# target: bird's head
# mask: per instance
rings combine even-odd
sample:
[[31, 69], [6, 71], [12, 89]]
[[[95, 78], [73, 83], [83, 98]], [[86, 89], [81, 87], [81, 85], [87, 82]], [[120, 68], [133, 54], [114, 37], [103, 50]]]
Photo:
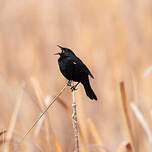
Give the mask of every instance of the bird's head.
[[59, 56], [64, 57], [74, 55], [75, 57], [75, 55], [72, 50], [68, 49], [70, 48], [65, 48], [59, 45], [56, 45], [63, 51], [53, 54], [56, 55], [61, 55]]

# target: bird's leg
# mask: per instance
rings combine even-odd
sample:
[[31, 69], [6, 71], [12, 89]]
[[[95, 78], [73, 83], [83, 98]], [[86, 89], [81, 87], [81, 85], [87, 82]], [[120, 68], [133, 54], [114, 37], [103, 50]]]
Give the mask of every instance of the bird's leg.
[[76, 90], [77, 85], [81, 82], [78, 82], [78, 83], [72, 86], [71, 89], [72, 91]]
[[67, 86], [71, 86], [71, 81], [70, 79], [67, 83]]

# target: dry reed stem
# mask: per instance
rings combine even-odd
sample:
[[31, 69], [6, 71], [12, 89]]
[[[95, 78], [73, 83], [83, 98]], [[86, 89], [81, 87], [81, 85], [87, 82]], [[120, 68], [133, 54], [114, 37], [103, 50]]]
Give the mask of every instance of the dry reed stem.
[[[79, 122], [79, 126], [78, 124], [79, 130], [79, 135], [80, 147], [79, 148], [81, 152], [89, 152], [89, 151], [85, 145], [83, 144], [85, 141], [85, 144], [87, 140], [84, 139], [86, 139], [86, 135], [82, 130], [80, 123], [80, 120]], [[82, 144], [81, 145], [81, 143], [82, 143]]]
[[118, 148], [119, 149], [115, 152], [132, 152], [131, 145], [129, 142], [125, 141], [123, 141]]
[[[92, 136], [95, 143], [97, 145], [103, 146], [103, 142], [101, 140], [96, 128], [94, 124], [91, 119], [88, 118], [87, 121], [88, 126], [91, 133], [91, 137]], [[96, 148], [97, 150], [97, 151], [101, 152], [105, 152], [106, 150], [100, 148]]]
[[148, 138], [150, 144], [152, 144], [152, 132], [149, 126], [142, 113], [139, 109], [134, 103], [130, 103], [130, 105], [138, 120], [141, 124], [144, 130], [145, 131]]
[[[51, 147], [51, 139], [52, 139], [54, 138], [50, 135], [53, 135], [49, 132], [52, 132], [52, 129], [49, 123], [49, 117], [48, 113], [46, 113], [47, 117], [42, 117], [38, 124], [37, 125], [34, 132], [34, 138], [36, 139], [38, 135], [43, 124], [44, 124], [46, 134], [45, 138], [46, 136], [46, 141], [50, 141], [46, 143], [48, 151], [50, 151]], [[45, 109], [49, 104], [51, 100], [51, 98], [49, 97], [44, 98], [42, 90], [39, 84], [39, 83], [36, 78], [32, 77], [31, 78], [31, 83], [32, 85], [38, 100], [35, 101], [37, 101], [41, 111], [43, 111], [43, 109]]]
[[3, 136], [2, 140], [3, 146], [5, 143], [5, 131], [6, 133], [5, 129], [3, 132]]
[[17, 103], [16, 103], [14, 111], [11, 118], [10, 123], [6, 137], [6, 142], [4, 147], [4, 151], [2, 152], [9, 152], [9, 147], [11, 139], [13, 134], [13, 130], [14, 130], [17, 119], [18, 114], [20, 109], [22, 99], [23, 93], [23, 89], [21, 89], [19, 95], [18, 100], [17, 98]]
[[85, 123], [86, 118], [84, 110], [84, 102], [82, 100], [82, 95], [81, 91], [82, 93], [82, 88], [79, 88], [79, 92], [77, 94], [77, 98], [80, 100], [76, 103], [79, 104], [79, 113], [77, 113], [78, 117], [78, 118], [82, 118], [79, 120], [79, 126], [78, 124], [79, 128], [79, 140], [83, 141], [81, 142], [89, 143], [90, 139], [89, 138], [89, 132], [88, 131], [86, 121]]
[[86, 148], [85, 146], [81, 145], [80, 147], [80, 151], [83, 152], [89, 152]]
[[60, 145], [59, 140], [53, 131], [53, 136], [55, 149], [56, 152], [62, 152], [62, 149]]
[[133, 136], [131, 128], [131, 123], [129, 117], [129, 113], [127, 101], [126, 96], [125, 87], [124, 82], [120, 82], [120, 90], [122, 101], [121, 99], [122, 103], [122, 107], [125, 125], [127, 130], [128, 135], [127, 139], [128, 137], [127, 141], [128, 139], [130, 144], [131, 145], [129, 149], [129, 152], [135, 152], [135, 149], [133, 141]]
[[[2, 139], [0, 139], [0, 147], [2, 147], [3, 150], [3, 147], [2, 146], [4, 145], [5, 142], [5, 133], [6, 133], [6, 130], [4, 130], [0, 132], [0, 137], [2, 137]], [[2, 145], [2, 146], [1, 145]]]
[[74, 138], [75, 142], [74, 152], [79, 152], [79, 142], [78, 133], [79, 135], [78, 129], [78, 125], [77, 112], [76, 105], [77, 107], [75, 97], [75, 91], [73, 88], [72, 93], [73, 101], [72, 105], [73, 109], [72, 119], [73, 121], [73, 125], [75, 140]]
[[36, 120], [33, 124], [31, 128], [26, 132], [20, 141], [19, 143], [20, 145], [25, 138], [35, 126], [39, 121], [42, 117], [48, 110], [51, 106], [62, 93], [67, 87], [68, 85], [67, 83], [60, 91], [53, 99], [52, 101], [44, 110]]
[[[42, 91], [40, 87], [38, 82], [37, 81], [33, 76], [30, 80], [31, 80], [31, 83], [35, 92], [36, 96], [38, 100], [37, 101], [39, 106], [41, 110], [46, 107], [43, 102], [44, 98], [43, 99]], [[37, 126], [35, 129], [34, 134], [35, 139], [38, 135], [42, 126], [44, 121], [44, 117], [42, 117]], [[45, 122], [45, 128], [47, 128], [47, 124]]]
[[0, 136], [4, 135], [5, 132], [6, 134], [6, 130], [4, 130], [0, 132]]

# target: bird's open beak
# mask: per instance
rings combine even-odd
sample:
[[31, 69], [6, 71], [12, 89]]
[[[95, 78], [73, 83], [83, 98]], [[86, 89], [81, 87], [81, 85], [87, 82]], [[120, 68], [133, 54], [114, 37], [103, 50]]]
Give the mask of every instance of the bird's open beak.
[[[63, 47], [59, 45], [57, 45], [62, 51], [63, 48]], [[60, 53], [56, 53], [53, 55], [61, 55], [62, 52]]]
[[56, 53], [53, 55], [60, 55], [62, 53]]

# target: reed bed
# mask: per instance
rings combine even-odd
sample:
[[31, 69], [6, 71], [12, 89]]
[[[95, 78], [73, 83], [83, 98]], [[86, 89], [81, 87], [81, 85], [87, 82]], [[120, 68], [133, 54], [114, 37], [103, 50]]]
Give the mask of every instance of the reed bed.
[[[67, 82], [60, 72], [57, 63], [57, 57], [52, 54], [60, 51], [56, 45], [59, 45], [71, 48], [85, 63], [94, 75], [95, 79], [90, 79], [92, 87], [98, 96], [98, 101], [90, 101], [87, 97], [81, 84], [75, 92], [75, 100], [77, 105], [77, 109], [79, 152], [151, 152], [152, 146], [152, 101], [152, 50], [152, 17], [151, 13], [152, 2], [135, 0], [133, 1], [126, 0], [116, 1], [98, 0], [68, 1], [49, 0], [43, 1], [37, 0], [15, 1], [17, 0], [5, 1], [0, 0], [0, 106], [0, 152], [74, 152], [75, 142], [72, 120], [72, 107], [73, 97], [69, 86], [58, 97], [53, 100]], [[26, 134], [34, 123], [49, 105], [51, 101], [55, 101], [31, 130]]]

